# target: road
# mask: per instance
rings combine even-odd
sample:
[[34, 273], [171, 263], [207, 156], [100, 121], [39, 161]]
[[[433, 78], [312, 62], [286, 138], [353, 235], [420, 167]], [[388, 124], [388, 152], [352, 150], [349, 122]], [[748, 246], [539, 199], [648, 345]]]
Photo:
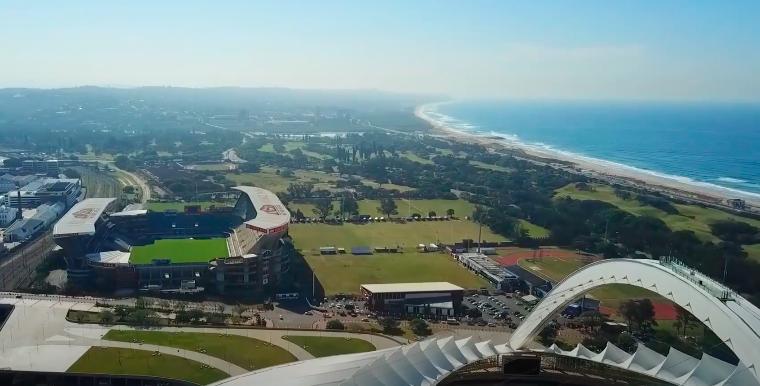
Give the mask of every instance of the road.
[[133, 183], [133, 184], [138, 186], [142, 192], [141, 199], [141, 203], [145, 203], [151, 199], [151, 189], [148, 183], [142, 178], [136, 174], [119, 168], [112, 164], [111, 167], [112, 167], [119, 172], [125, 174]]
[[24, 286], [28, 284], [24, 281], [29, 281], [34, 273], [37, 267], [49, 254], [55, 246], [52, 237], [52, 231], [48, 231], [25, 245], [19, 247], [9, 254], [0, 260], [0, 289], [5, 290], [11, 290], [19, 286]]

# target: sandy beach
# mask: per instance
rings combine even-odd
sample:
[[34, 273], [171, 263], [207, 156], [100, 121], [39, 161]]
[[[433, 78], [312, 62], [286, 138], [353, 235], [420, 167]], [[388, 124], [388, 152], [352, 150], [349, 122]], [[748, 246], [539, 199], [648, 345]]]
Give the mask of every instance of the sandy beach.
[[621, 183], [658, 191], [681, 198], [686, 198], [712, 204], [726, 205], [726, 199], [739, 198], [744, 199], [747, 203], [755, 207], [760, 206], [760, 195], [691, 180], [685, 177], [671, 176], [643, 170], [613, 162], [560, 151], [554, 151], [524, 143], [502, 136], [496, 136], [462, 131], [452, 128], [443, 121], [438, 120], [429, 113], [445, 102], [437, 102], [420, 105], [415, 108], [415, 115], [429, 123], [439, 135], [454, 140], [471, 143], [477, 143], [495, 151], [504, 150], [525, 154], [527, 158], [546, 163], [569, 171], [603, 179], [608, 181]]

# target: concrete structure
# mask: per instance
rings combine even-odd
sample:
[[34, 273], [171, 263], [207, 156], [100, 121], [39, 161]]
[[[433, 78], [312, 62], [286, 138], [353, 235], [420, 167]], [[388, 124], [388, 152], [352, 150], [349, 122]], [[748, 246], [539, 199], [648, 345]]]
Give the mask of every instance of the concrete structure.
[[[182, 212], [155, 212], [133, 207], [119, 212], [107, 213], [114, 199], [88, 199], [75, 206], [56, 226], [54, 234], [57, 243], [64, 248], [70, 277], [78, 278], [82, 285], [94, 285], [104, 290], [129, 289], [170, 292], [198, 292], [211, 285], [221, 294], [233, 291], [260, 291], [279, 286], [283, 276], [290, 271], [290, 259], [294, 249], [287, 236], [290, 214], [274, 194], [263, 189], [250, 187], [235, 187], [240, 192], [234, 208], [213, 209], [207, 212], [197, 210]], [[171, 257], [135, 262], [130, 259], [132, 247], [154, 243], [157, 239], [226, 238], [227, 253], [189, 262], [173, 262]]]
[[34, 181], [16, 190], [9, 191], [6, 196], [7, 205], [19, 208], [33, 208], [45, 203], [61, 202], [68, 209], [82, 198], [82, 190], [81, 181], [77, 179], [42, 178]]
[[[436, 385], [458, 371], [491, 360], [518, 356], [522, 353], [541, 353], [546, 356], [572, 359], [575, 364], [589, 363], [589, 368], [610, 370], [609, 376], [633, 374], [675, 385], [694, 386], [760, 386], [758, 370], [760, 355], [760, 310], [730, 290], [706, 276], [673, 260], [652, 260], [610, 259], [593, 263], [573, 273], [552, 290], [514, 332], [507, 344], [495, 345], [488, 341], [476, 342], [471, 338], [456, 340], [452, 338], [433, 339], [400, 347], [367, 353], [343, 355], [293, 363], [260, 370], [221, 381], [214, 385], [237, 386], [275, 383], [279, 386], [339, 385], [346, 386], [371, 385]], [[650, 290], [676, 302], [696, 316], [733, 350], [741, 362], [733, 365], [704, 354], [698, 359], [671, 348], [667, 355], [662, 355], [641, 344], [632, 355], [610, 343], [600, 352], [594, 352], [580, 344], [568, 351], [552, 346], [543, 350], [530, 350], [523, 348], [556, 313], [588, 291], [609, 284], [627, 284]]]
[[519, 290], [525, 293], [531, 294], [541, 298], [545, 296], [552, 288], [552, 284], [551, 282], [516, 264], [506, 267], [506, 269], [518, 277], [518, 286], [514, 289]]
[[399, 315], [423, 315], [427, 317], [438, 319], [446, 319], [457, 315], [460, 311], [464, 292], [463, 288], [447, 282], [423, 282], [418, 283], [370, 284], [363, 284], [360, 288], [362, 294], [366, 299], [366, 306], [372, 311], [380, 314]]
[[462, 253], [456, 255], [458, 261], [463, 265], [486, 279], [498, 289], [508, 291], [519, 289], [518, 276], [512, 272], [497, 263], [484, 254], [480, 253]]
[[19, 209], [5, 205], [0, 205], [0, 227], [6, 227], [11, 223], [16, 220]]

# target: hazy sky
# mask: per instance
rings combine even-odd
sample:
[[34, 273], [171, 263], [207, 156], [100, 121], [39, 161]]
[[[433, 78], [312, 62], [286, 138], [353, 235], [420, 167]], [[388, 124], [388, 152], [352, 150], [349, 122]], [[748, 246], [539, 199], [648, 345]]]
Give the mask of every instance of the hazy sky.
[[445, 93], [455, 97], [674, 99], [760, 100], [760, 1], [520, 1], [323, 1], [133, 1], [14, 1], [0, 0], [0, 87], [54, 87], [88, 85], [254, 86], [279, 86], [299, 88], [374, 88], [393, 91]]

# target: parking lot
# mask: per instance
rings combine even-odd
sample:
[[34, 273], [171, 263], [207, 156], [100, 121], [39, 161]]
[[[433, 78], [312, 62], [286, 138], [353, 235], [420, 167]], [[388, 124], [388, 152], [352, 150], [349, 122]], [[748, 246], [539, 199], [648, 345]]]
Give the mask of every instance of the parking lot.
[[463, 306], [469, 309], [477, 309], [483, 314], [479, 317], [463, 316], [461, 320], [462, 324], [495, 327], [505, 327], [511, 329], [516, 328], [531, 310], [533, 306], [525, 303], [519, 299], [519, 295], [509, 293], [501, 295], [489, 295], [475, 294], [464, 297]]

